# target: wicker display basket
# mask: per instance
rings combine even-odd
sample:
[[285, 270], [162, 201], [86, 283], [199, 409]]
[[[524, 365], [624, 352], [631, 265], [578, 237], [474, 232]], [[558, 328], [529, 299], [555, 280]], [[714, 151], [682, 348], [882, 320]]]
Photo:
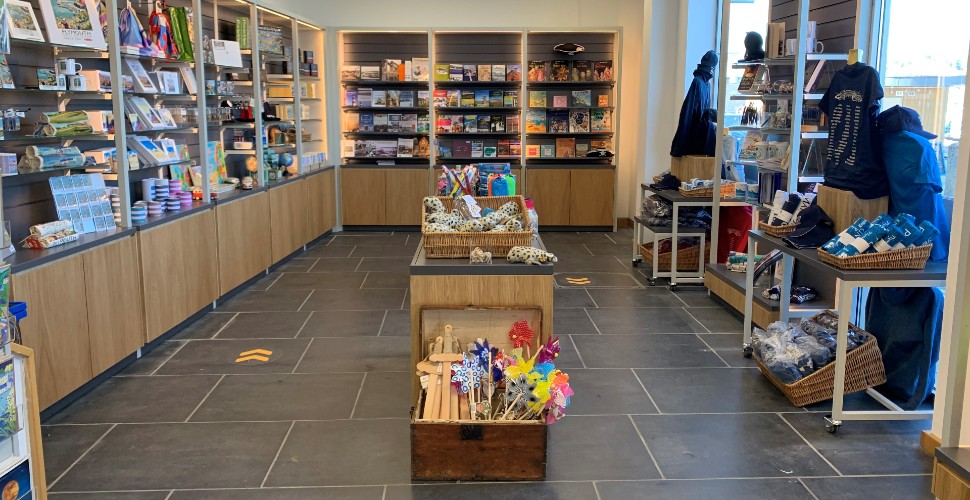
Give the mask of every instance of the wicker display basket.
[[[509, 201], [513, 201], [518, 205], [523, 217], [523, 226], [526, 230], [515, 232], [428, 232], [422, 227], [423, 244], [426, 258], [459, 258], [468, 257], [472, 248], [477, 246], [490, 249], [495, 257], [504, 257], [515, 246], [531, 246], [533, 235], [530, 228], [531, 222], [522, 196], [506, 196], [504, 197], [474, 197], [481, 208], [489, 208], [496, 210]], [[452, 197], [438, 197], [449, 212], [453, 209], [454, 201]], [[427, 211], [425, 206], [422, 210], [422, 221]]]
[[786, 236], [796, 230], [797, 224], [791, 224], [779, 226], [773, 226], [769, 225], [764, 221], [759, 221], [758, 226], [764, 233], [774, 237], [780, 238]]
[[[686, 190], [681, 187], [678, 188], [681, 195], [692, 198], [713, 198], [714, 188], [712, 187], [695, 189], [691, 190]], [[722, 184], [720, 188], [720, 198], [734, 198], [736, 192], [734, 184], [730, 183], [731, 184]]]
[[[678, 250], [678, 271], [695, 271], [699, 268], [700, 248], [699, 244], [688, 248]], [[658, 253], [658, 270], [668, 272], [671, 270], [672, 252]], [[643, 257], [644, 261], [648, 266], [652, 267], [653, 263], [652, 243], [640, 244], [640, 252]], [[710, 253], [710, 241], [707, 240], [703, 254], [704, 263], [708, 262], [708, 257]]]
[[900, 270], [919, 270], [924, 269], [931, 252], [933, 245], [929, 244], [922, 246], [869, 254], [864, 254], [848, 257], [837, 257], [819, 248], [817, 250], [819, 256], [822, 261], [840, 269], [863, 270], [885, 270], [889, 269]]
[[[883, 384], [887, 380], [880, 350], [874, 336], [850, 324], [849, 327], [852, 331], [864, 333], [868, 338], [862, 345], [846, 354], [845, 394], [861, 391]], [[834, 393], [835, 361], [834, 356], [828, 364], [815, 372], [791, 384], [786, 384], [780, 381], [768, 370], [756, 354], [754, 358], [759, 368], [768, 380], [779, 389], [794, 406], [800, 407], [831, 399]], [[825, 311], [817, 316], [827, 315], [833, 317], [837, 317], [833, 312]]]

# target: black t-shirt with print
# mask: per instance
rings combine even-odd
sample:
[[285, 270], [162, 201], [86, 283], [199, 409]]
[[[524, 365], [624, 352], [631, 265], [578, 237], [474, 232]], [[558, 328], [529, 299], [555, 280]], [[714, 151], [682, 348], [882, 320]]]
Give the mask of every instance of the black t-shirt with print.
[[884, 96], [877, 71], [862, 63], [854, 63], [836, 73], [831, 84], [819, 104], [821, 110], [829, 118], [829, 137], [826, 164], [824, 171], [824, 184], [830, 187], [851, 191], [861, 199], [871, 199], [889, 195], [888, 178], [879, 156], [878, 133], [875, 128], [880, 101]]

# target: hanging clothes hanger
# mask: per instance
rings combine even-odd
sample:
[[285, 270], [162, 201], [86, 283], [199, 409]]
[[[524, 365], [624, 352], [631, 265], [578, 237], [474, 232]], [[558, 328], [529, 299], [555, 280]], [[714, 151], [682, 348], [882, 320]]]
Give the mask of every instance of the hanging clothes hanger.
[[848, 58], [847, 62], [851, 65], [861, 61], [864, 55], [864, 51], [861, 49], [855, 48], [857, 49], [851, 49], [848, 53]]

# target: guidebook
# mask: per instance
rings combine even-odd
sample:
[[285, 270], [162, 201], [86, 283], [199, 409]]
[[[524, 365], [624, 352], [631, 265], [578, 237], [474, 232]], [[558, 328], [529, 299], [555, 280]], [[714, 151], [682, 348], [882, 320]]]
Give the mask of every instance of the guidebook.
[[46, 30], [50, 43], [56, 44], [103, 49], [107, 48], [99, 17], [96, 0], [40, 0], [40, 6], [44, 21]]

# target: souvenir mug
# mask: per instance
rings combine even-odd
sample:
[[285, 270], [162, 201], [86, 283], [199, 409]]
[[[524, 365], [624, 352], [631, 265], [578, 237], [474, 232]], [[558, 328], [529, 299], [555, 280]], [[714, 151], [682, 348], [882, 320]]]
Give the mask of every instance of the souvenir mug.
[[796, 54], [797, 50], [797, 39], [792, 38], [786, 40], [785, 45], [785, 56], [792, 56]]
[[820, 41], [813, 37], [806, 39], [806, 53], [820, 53], [824, 52], [824, 44]]
[[73, 58], [60, 58], [56, 60], [57, 73], [69, 76], [77, 75], [84, 67], [79, 63], [76, 63]]
[[86, 77], [83, 75], [72, 75], [68, 80], [68, 86], [71, 90], [75, 90], [82, 91], [86, 90]]

